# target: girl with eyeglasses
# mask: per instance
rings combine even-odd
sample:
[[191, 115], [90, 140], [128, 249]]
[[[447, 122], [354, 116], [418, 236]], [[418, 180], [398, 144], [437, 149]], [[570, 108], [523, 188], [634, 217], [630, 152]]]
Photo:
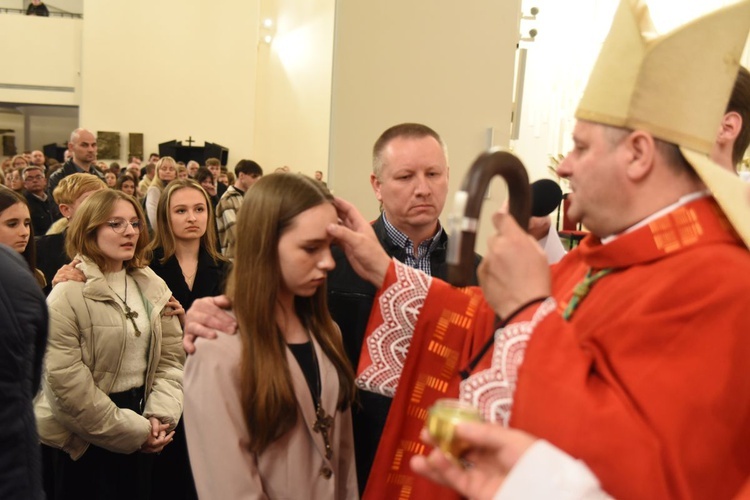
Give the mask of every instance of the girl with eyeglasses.
[[167, 184], [176, 178], [177, 174], [177, 165], [175, 161], [172, 157], [167, 156], [160, 158], [156, 165], [156, 173], [146, 193], [146, 198], [145, 205], [148, 218], [148, 222], [153, 231], [157, 232], [157, 220], [156, 216], [159, 199], [164, 188]]
[[80, 260], [78, 267], [86, 277], [86, 282], [68, 281], [56, 285], [47, 299], [50, 317], [49, 341], [45, 359], [45, 374], [41, 392], [35, 403], [35, 415], [42, 444], [56, 449], [53, 470], [44, 472], [53, 476], [53, 497], [57, 499], [80, 498], [134, 499], [149, 498], [151, 454], [159, 452], [170, 443], [182, 411], [182, 374], [184, 354], [181, 344], [182, 333], [177, 318], [163, 314], [171, 293], [167, 286], [147, 265], [146, 249], [148, 236], [144, 226], [142, 209], [135, 199], [117, 190], [102, 190], [93, 194], [81, 204], [70, 224], [66, 238], [66, 250], [70, 257]]

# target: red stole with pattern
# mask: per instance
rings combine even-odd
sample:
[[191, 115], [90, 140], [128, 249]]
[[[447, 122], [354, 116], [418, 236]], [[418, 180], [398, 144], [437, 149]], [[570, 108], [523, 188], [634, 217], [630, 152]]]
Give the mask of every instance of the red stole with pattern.
[[[456, 289], [437, 279], [432, 280], [426, 300], [420, 310], [415, 302], [415, 308], [389, 308], [390, 303], [399, 297], [383, 297], [383, 290], [398, 296], [401, 290], [391, 285], [407, 278], [397, 275], [395, 267], [391, 264], [384, 284], [375, 300], [368, 327], [368, 337], [363, 346], [358, 376], [367, 370], [378, 372], [370, 378], [385, 386], [394, 383], [398, 373], [388, 369], [388, 364], [403, 366], [395, 395], [364, 495], [368, 499], [418, 499], [431, 497], [443, 499], [458, 498], [456, 494], [414, 474], [409, 467], [409, 459], [415, 454], [423, 454], [428, 450], [418, 437], [425, 421], [427, 410], [438, 398], [458, 398], [460, 378], [458, 372], [464, 368], [491, 335], [495, 315], [484, 300], [479, 288]], [[410, 313], [419, 313], [413, 337], [399, 339], [399, 324], [411, 321]], [[381, 350], [368, 349], [367, 344], [374, 341], [384, 344]], [[382, 325], [380, 339], [373, 339], [373, 330]], [[411, 282], [403, 287], [404, 293], [410, 293]], [[485, 358], [491, 358], [491, 348]]]

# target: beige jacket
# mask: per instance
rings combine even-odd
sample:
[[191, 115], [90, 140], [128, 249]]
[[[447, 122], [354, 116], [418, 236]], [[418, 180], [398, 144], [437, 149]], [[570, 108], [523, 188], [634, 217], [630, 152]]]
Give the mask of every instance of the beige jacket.
[[334, 367], [315, 341], [314, 345], [320, 365], [322, 384], [322, 400], [326, 413], [334, 416], [332, 436], [333, 458], [326, 460], [324, 443], [321, 434], [311, 431], [316, 419], [311, 394], [304, 376], [292, 353], [287, 348], [287, 358], [298, 403], [296, 426], [258, 455], [247, 449], [248, 429], [241, 406], [239, 371], [241, 356], [241, 341], [239, 335], [220, 335], [214, 340], [198, 339], [196, 352], [187, 359], [185, 374], [185, 425], [191, 464], [198, 493], [201, 500], [238, 499], [319, 499], [324, 500], [357, 499], [358, 495], [350, 410], [336, 411], [338, 376]]
[[146, 399], [143, 416], [128, 409], [120, 409], [107, 397], [119, 372], [126, 343], [126, 320], [122, 309], [98, 267], [89, 260], [76, 256], [83, 261], [78, 267], [87, 277], [86, 283], [70, 281], [58, 284], [47, 299], [50, 317], [50, 326], [42, 388], [35, 401], [34, 407], [39, 436], [43, 443], [67, 451], [75, 461], [82, 456], [90, 443], [118, 453], [131, 453], [138, 450], [147, 439], [151, 427], [147, 417], [155, 416], [175, 428], [182, 411], [182, 376], [184, 360], [181, 329], [177, 317], [163, 317], [161, 313], [171, 294], [165, 283], [149, 267], [129, 272], [139, 286], [149, 316], [152, 331], [145, 384]]

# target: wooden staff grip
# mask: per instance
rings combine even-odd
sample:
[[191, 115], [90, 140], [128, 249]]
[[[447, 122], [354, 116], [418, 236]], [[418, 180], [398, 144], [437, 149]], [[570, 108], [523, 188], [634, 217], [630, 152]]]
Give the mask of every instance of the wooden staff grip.
[[527, 230], [531, 209], [531, 195], [527, 172], [521, 161], [510, 152], [499, 150], [491, 150], [480, 155], [471, 166], [464, 179], [461, 190], [456, 193], [453, 210], [449, 218], [449, 239], [447, 256], [448, 272], [448, 281], [455, 286], [468, 286], [474, 271], [474, 252], [476, 236], [483, 201], [491, 180], [496, 176], [501, 176], [508, 186], [509, 198], [509, 210], [521, 227]]

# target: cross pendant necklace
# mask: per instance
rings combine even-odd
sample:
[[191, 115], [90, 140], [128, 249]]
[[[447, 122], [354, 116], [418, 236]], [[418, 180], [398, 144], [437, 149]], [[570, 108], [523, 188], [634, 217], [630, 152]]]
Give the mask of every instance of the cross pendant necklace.
[[312, 354], [315, 367], [317, 391], [318, 395], [316, 403], [316, 420], [312, 428], [314, 432], [321, 434], [324, 442], [326, 459], [330, 460], [333, 456], [333, 452], [330, 440], [330, 432], [332, 428], [334, 420], [332, 416], [326, 414], [322, 406], [322, 398], [321, 375], [314, 343], [312, 343]]
[[123, 303], [125, 312], [124, 313], [125, 318], [129, 320], [133, 326], [135, 333], [136, 338], [141, 336], [141, 332], [136, 323], [134, 319], [138, 317], [138, 312], [131, 310], [127, 303], [127, 290], [128, 286], [127, 273], [125, 275], [125, 286], [124, 299], [118, 295], [113, 288], [108, 285], [110, 289], [117, 297]]

